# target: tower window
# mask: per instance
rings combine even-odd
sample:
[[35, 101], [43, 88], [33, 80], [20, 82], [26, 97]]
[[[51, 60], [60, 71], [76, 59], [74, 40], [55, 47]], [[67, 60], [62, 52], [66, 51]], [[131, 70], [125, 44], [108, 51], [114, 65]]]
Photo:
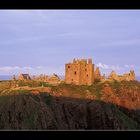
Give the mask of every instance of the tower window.
[[76, 72], [73, 73], [76, 75]]
[[70, 68], [70, 66], [67, 67]]
[[87, 69], [84, 70], [87, 71]]
[[87, 76], [88, 78], [88, 73]]

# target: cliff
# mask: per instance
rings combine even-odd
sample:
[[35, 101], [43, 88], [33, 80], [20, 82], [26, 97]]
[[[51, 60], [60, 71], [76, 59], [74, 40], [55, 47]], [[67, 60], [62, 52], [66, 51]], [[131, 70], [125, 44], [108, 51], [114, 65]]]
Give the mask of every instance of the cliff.
[[86, 130], [90, 129], [95, 130], [100, 130], [104, 129], [115, 130], [140, 129], [140, 92], [140, 83], [136, 81], [128, 81], [130, 82], [122, 81], [123, 82], [111, 81], [113, 82], [95, 83], [90, 86], [77, 86], [73, 85], [61, 84], [57, 86], [51, 86], [31, 88], [27, 88], [23, 87], [14, 89], [7, 85], [7, 89], [2, 89], [1, 85], [5, 86], [0, 82], [1, 91], [0, 96], [0, 129], [13, 129], [24, 130], [28, 129], [35, 130], [37, 129], [42, 130], [72, 130], [79, 130], [83, 129]]

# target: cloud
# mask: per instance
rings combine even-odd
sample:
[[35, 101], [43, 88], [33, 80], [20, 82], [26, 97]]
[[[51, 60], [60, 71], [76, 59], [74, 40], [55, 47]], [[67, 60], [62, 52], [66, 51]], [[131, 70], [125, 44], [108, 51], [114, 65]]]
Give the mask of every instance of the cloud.
[[21, 69], [28, 70], [32, 70], [34, 68], [30, 67], [22, 67], [24, 68], [19, 68]]
[[43, 69], [45, 67], [41, 66], [37, 66], [36, 68], [39, 69]]
[[[8, 66], [0, 67], [0, 75], [11, 75], [15, 74], [18, 75], [20, 73], [29, 73], [31, 75], [37, 75], [42, 74], [53, 75], [51, 74], [55, 73], [59, 75], [64, 75], [65, 73], [65, 69], [64, 65], [56, 66], [43, 66], [39, 65], [41, 66], [30, 67], [32, 66], [22, 66], [24, 67], [16, 66]], [[111, 71], [114, 70], [119, 74], [123, 74], [130, 71], [131, 69], [135, 70], [136, 75], [139, 76], [140, 74], [140, 66], [131, 65], [126, 64], [122, 66], [116, 65], [110, 65], [99, 62], [94, 66], [101, 68], [101, 72], [102, 74], [106, 74], [106, 75], [110, 74]]]
[[125, 68], [134, 68], [134, 65], [126, 65], [128, 64], [124, 65]]
[[14, 67], [10, 66], [6, 66], [4, 67], [0, 67], [0, 71], [5, 71], [5, 72], [9, 71], [18, 70], [29, 70], [34, 69], [32, 67], [28, 67], [24, 66], [25, 67], [13, 66]]
[[20, 67], [16, 66], [13, 67], [9, 66], [4, 66], [6, 67], [0, 67], [0, 71], [8, 72], [14, 70], [20, 70]]
[[52, 66], [46, 67], [48, 66], [34, 66], [36, 67], [25, 66], [21, 67], [17, 66], [3, 66], [5, 67], [0, 67], [0, 75], [10, 75], [22, 73], [27, 73], [35, 75], [40, 74], [46, 74], [50, 75], [54, 73], [62, 75], [63, 73], [64, 75], [64, 67], [62, 66], [57, 66], [59, 67], [55, 66], [57, 67]]
[[112, 65], [110, 65], [104, 64], [100, 62], [97, 64], [96, 65], [96, 66], [101, 68], [104, 69], [119, 70], [120, 68], [120, 66], [116, 65], [118, 66]]
[[122, 74], [127, 73], [131, 70], [134, 70], [136, 75], [136, 76], [140, 76], [140, 66], [138, 65], [127, 64], [123, 65], [110, 65], [104, 64], [100, 62], [97, 64], [96, 63], [96, 67], [102, 68], [101, 69], [101, 73], [103, 73], [109, 75], [112, 70], [115, 70], [118, 74]]
[[23, 67], [15, 66], [3, 66], [5, 67], [0, 67], [0, 74], [11, 74], [18, 73], [23, 71], [24, 72], [29, 72], [29, 70], [33, 70], [35, 68], [26, 66]]

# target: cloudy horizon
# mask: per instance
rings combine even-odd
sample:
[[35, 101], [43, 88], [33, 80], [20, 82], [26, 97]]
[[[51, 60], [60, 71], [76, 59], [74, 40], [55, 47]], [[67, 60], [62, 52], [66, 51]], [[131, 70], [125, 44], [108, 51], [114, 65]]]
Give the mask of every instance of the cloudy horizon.
[[137, 76], [140, 76], [140, 65], [139, 61], [140, 57], [139, 53], [140, 51], [140, 34], [139, 30], [140, 20], [139, 16], [140, 14], [140, 10], [0, 10], [0, 59], [1, 57], [0, 66], [0, 75], [9, 75], [21, 73], [29, 73], [33, 75], [37, 75], [43, 73], [49, 75], [55, 73], [60, 75], [64, 75], [65, 69], [65, 63], [67, 63], [75, 58], [85, 58], [87, 59], [91, 57], [93, 62], [96, 66], [100, 67], [102, 74], [108, 74], [114, 69], [118, 74], [122, 74], [128, 72], [132, 69], [134, 69]]

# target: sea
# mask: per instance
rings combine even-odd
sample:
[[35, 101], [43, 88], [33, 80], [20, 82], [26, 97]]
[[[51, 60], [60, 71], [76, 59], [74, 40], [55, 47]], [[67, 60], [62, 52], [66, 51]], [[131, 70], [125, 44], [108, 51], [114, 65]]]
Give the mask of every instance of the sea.
[[[5, 80], [11, 80], [12, 79], [12, 75], [0, 75], [0, 81]], [[64, 80], [64, 76], [62, 75], [57, 75], [61, 78], [60, 79]], [[18, 76], [15, 77], [18, 78]], [[31, 77], [32, 77], [32, 76], [31, 75]]]
[[138, 79], [136, 80], [140, 81], [140, 76], [139, 76], [135, 78]]
[[[0, 81], [3, 80], [11, 80], [12, 79], [12, 75], [0, 75]], [[62, 75], [57, 75], [61, 78], [60, 79], [64, 80], [64, 76]], [[140, 82], [140, 76], [139, 76], [135, 78], [137, 79], [136, 80]], [[16, 78], [18, 77], [17, 75]], [[31, 75], [31, 77], [32, 77], [32, 76]]]

